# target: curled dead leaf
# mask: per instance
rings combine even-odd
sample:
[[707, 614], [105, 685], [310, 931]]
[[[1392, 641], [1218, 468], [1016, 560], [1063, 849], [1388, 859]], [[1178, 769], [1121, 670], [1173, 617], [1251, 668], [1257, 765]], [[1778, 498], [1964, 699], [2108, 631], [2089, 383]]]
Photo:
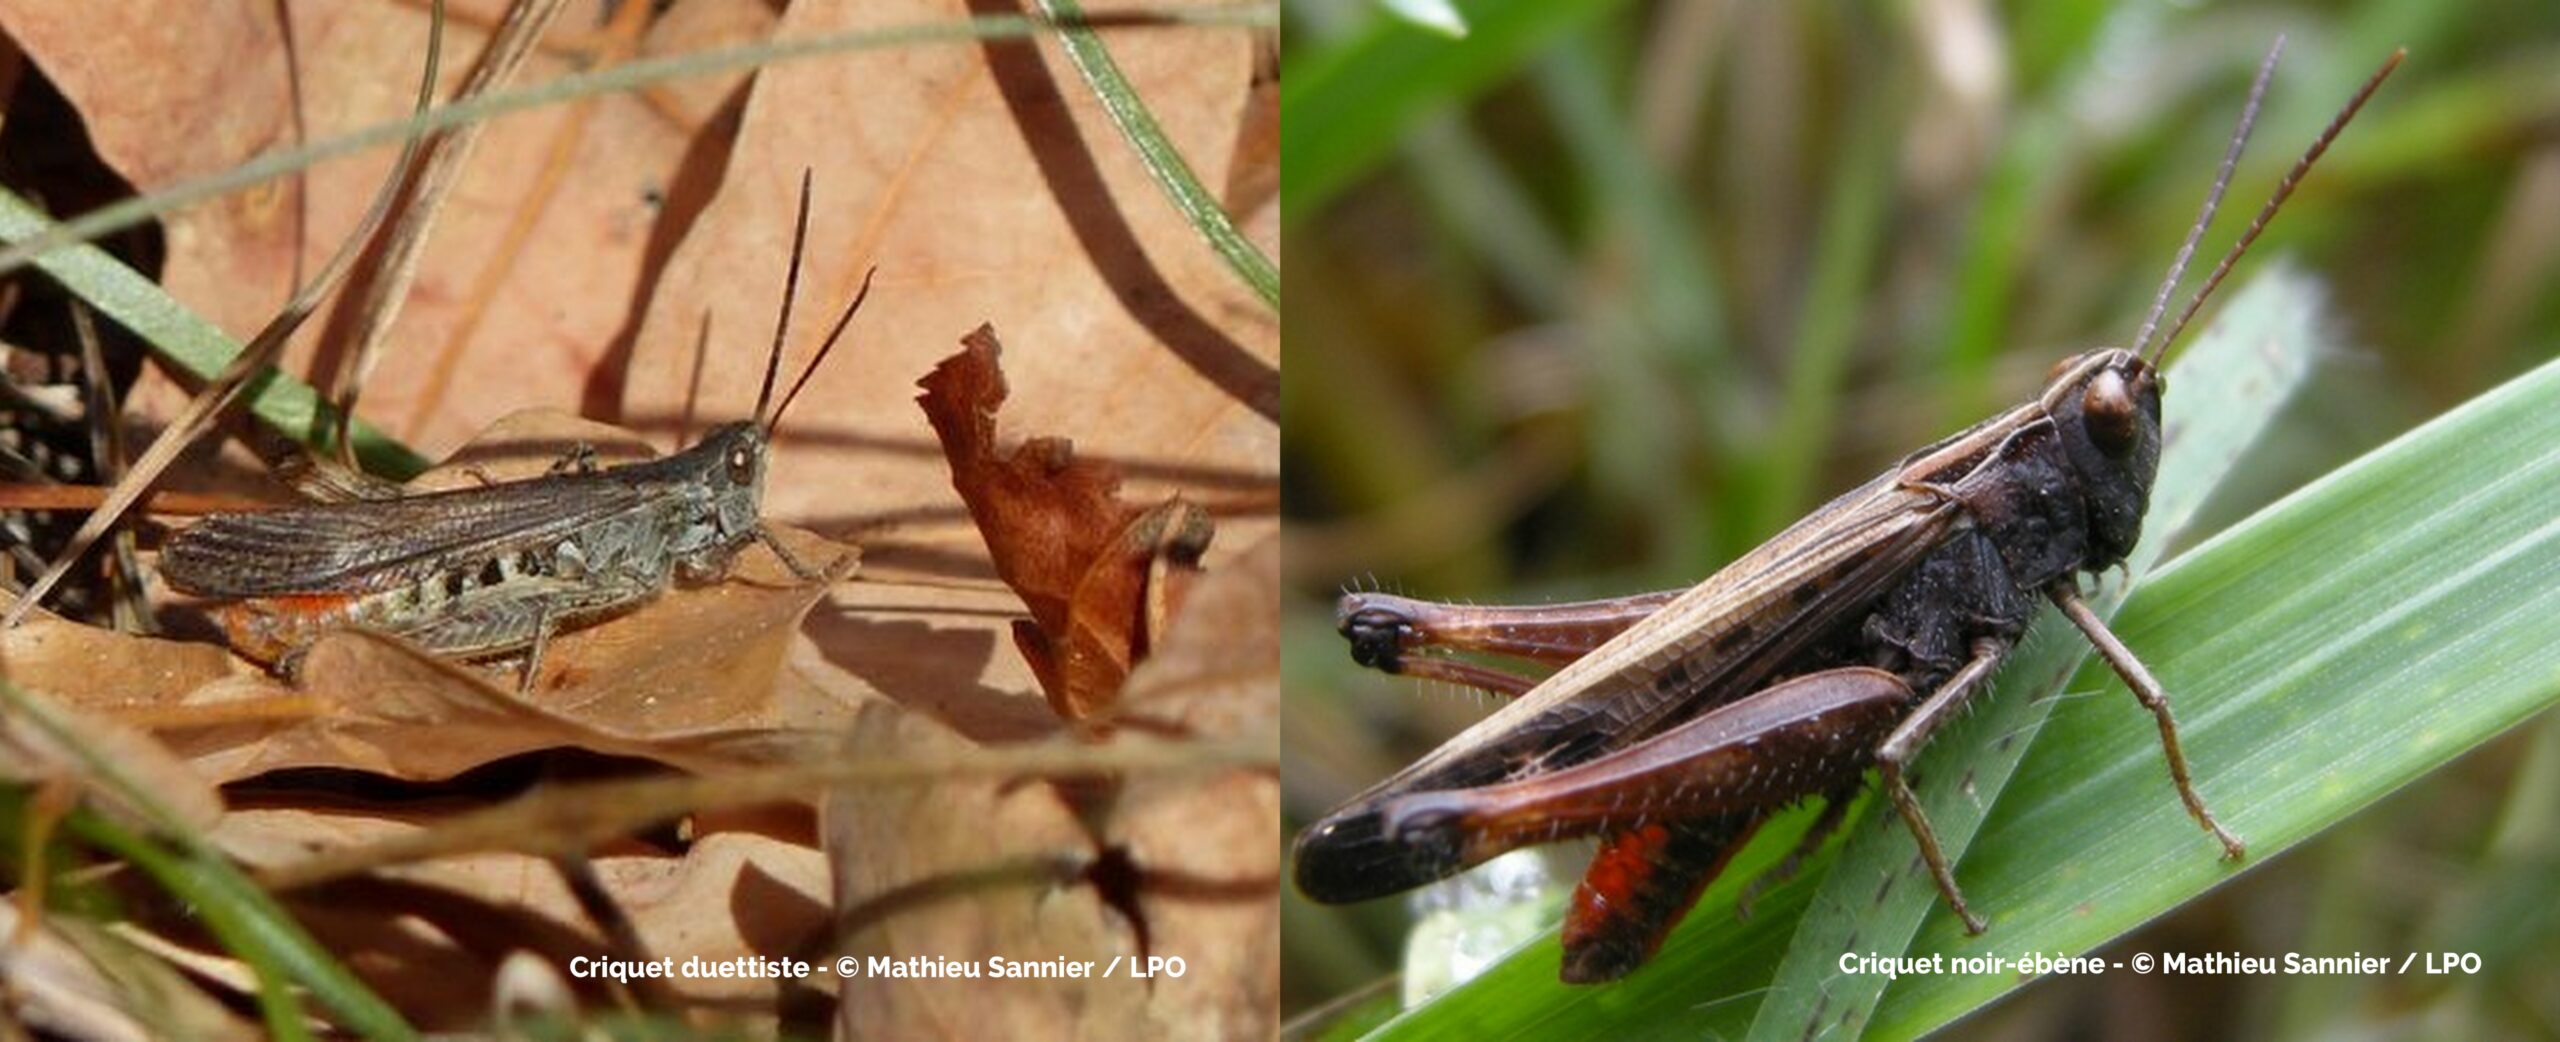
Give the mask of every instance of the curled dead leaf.
[[1110, 465], [1075, 458], [1070, 441], [1038, 436], [1007, 450], [998, 447], [997, 415], [1008, 394], [994, 330], [984, 324], [963, 339], [963, 347], [920, 381], [920, 404], [940, 439], [957, 489], [984, 538], [1000, 577], [1021, 597], [1033, 618], [1014, 627], [1016, 641], [1058, 714], [1079, 721], [1107, 709], [1136, 662], [1145, 656], [1196, 575], [1214, 530], [1204, 510], [1177, 498], [1143, 508], [1120, 499], [1121, 476]]

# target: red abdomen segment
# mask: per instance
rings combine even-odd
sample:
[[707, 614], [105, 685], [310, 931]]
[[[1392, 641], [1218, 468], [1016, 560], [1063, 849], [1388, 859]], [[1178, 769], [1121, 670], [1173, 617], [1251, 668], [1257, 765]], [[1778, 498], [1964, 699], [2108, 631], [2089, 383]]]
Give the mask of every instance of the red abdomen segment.
[[252, 598], [225, 604], [215, 613], [231, 647], [241, 655], [272, 666], [317, 639], [325, 631], [347, 625], [362, 597], [354, 594], [301, 594]]
[[1609, 834], [1574, 894], [1561, 934], [1565, 954], [1560, 976], [1568, 984], [1598, 983], [1618, 979], [1650, 959], [1671, 930], [1763, 822], [1765, 813], [1753, 811], [1694, 819], [1650, 822]]

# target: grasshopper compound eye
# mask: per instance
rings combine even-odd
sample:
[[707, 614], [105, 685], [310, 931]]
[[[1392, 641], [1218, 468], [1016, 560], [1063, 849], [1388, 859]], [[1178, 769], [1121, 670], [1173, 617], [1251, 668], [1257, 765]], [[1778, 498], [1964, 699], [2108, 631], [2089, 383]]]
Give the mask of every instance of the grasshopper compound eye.
[[2082, 405], [2083, 422], [2092, 442], [2110, 456], [2122, 456], [2136, 444], [2139, 436], [2137, 410], [2132, 387], [2117, 370], [2103, 369], [2091, 378], [2084, 393]]
[[754, 453], [748, 448], [741, 446], [731, 450], [726, 460], [728, 475], [733, 482], [743, 484], [750, 482], [754, 475]]

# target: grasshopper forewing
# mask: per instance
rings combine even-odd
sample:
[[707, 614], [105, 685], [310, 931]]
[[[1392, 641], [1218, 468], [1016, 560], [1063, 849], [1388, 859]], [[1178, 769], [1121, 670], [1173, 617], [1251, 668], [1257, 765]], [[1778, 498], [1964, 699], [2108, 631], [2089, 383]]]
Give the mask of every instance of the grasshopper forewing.
[[[1334, 903], [1370, 899], [1421, 885], [1524, 845], [1587, 835], [1602, 839], [1564, 926], [1566, 981], [1614, 980], [1642, 964], [1733, 853], [1774, 809], [1820, 795], [1828, 805], [1797, 854], [1820, 842], [1873, 765], [1951, 910], [1976, 934], [1987, 926], [1967, 905], [1904, 772], [1933, 731], [1962, 708], [2024, 634], [2040, 599], [2055, 602], [2156, 717], [2174, 787], [2194, 820], [2235, 860], [2245, 849], [2195, 794], [2165, 692], [2079, 598], [2076, 575], [2115, 567], [2137, 542], [2160, 452], [2160, 357], [2311, 166], [2401, 59], [2396, 53], [2366, 83], [2297, 162], [2163, 337], [2152, 336], [2231, 175], [2283, 46], [2280, 39], [2263, 64], [2214, 186], [2131, 348], [2093, 350], [2062, 361], [2038, 396], [1923, 450], [1824, 506], [1689, 590], [1542, 608], [1479, 608], [1360, 593], [1345, 598], [1337, 618], [1358, 662], [1518, 695], [1504, 707], [1309, 827], [1296, 842], [1296, 882], [1310, 898]], [[1456, 647], [1562, 666], [1541, 682], [1450, 659], [1411, 654]]]
[[397, 498], [314, 504], [261, 512], [211, 515], [174, 536], [162, 551], [160, 573], [177, 591], [231, 601], [220, 614], [235, 647], [250, 657], [286, 666], [326, 630], [356, 625], [402, 637], [430, 651], [466, 659], [524, 654], [522, 683], [531, 684], [546, 640], [560, 629], [588, 624], [645, 603], [676, 581], [716, 581], [747, 542], [763, 541], [803, 580], [819, 576], [772, 539], [760, 516], [769, 446], [784, 410], [843, 332], [870, 289], [868, 278], [789, 391], [769, 414], [810, 214], [805, 173], [783, 302], [754, 419], [718, 425], [693, 447], [661, 459], [602, 469], [576, 454], [546, 476]]

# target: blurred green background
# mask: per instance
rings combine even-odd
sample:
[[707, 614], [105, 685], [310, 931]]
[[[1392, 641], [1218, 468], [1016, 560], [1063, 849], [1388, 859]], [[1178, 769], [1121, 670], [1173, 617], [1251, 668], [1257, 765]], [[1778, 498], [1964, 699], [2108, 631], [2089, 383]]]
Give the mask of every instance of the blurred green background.
[[[1331, 630], [1331, 599], [1348, 586], [1477, 601], [1537, 601], [1684, 585], [1912, 449], [2025, 395], [2064, 354], [2128, 340], [2207, 187], [2258, 60], [2279, 32], [2290, 41], [2254, 139], [2190, 281], [2229, 243], [2293, 158], [2392, 47], [2410, 60], [2322, 163], [2233, 280], [2285, 257], [2330, 284], [2334, 356], [2215, 503], [2207, 532], [2555, 353], [2560, 337], [2560, 5], [2544, 0], [2340, 4], [1557, 2], [1459, 3], [1469, 35], [1455, 40], [1398, 21], [1365, 0], [1289, 3], [1283, 71], [1287, 567], [1284, 811], [1293, 830], [1485, 712], [1483, 699], [1358, 671]], [[2118, 944], [2132, 951], [2479, 951], [2487, 969], [2468, 978], [2100, 978], [2047, 981], [1968, 1021], [1965, 1031], [2120, 1038], [2315, 1035], [2560, 1037], [2560, 724], [2546, 716]], [[1287, 1008], [1301, 1010], [1394, 971], [1406, 917], [1400, 901], [1328, 910], [1289, 894], [1285, 911]]]

